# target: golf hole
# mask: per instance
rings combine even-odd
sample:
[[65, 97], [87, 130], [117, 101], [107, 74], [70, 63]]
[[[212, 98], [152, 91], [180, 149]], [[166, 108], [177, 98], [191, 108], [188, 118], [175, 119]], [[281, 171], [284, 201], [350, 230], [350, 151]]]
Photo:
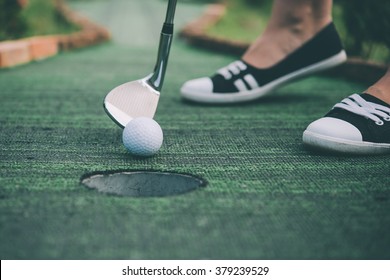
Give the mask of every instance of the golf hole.
[[89, 188], [97, 190], [99, 192], [114, 195], [136, 197], [161, 197], [178, 195], [190, 192], [202, 187], [206, 186], [206, 181], [198, 177], [186, 174], [172, 173], [168, 172], [146, 171], [121, 171], [119, 172], [104, 172], [84, 175], [81, 179], [81, 183]]

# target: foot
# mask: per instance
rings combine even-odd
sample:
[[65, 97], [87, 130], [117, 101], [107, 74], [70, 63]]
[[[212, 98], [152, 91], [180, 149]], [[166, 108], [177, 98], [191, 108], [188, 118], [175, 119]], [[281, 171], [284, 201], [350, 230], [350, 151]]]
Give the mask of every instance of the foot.
[[303, 134], [303, 142], [310, 147], [316, 148], [332, 152], [344, 153], [362, 155], [390, 153], [390, 105], [375, 97], [369, 94], [353, 94], [334, 106], [332, 110], [324, 117], [310, 124]]
[[264, 68], [258, 68], [242, 60], [238, 60], [223, 68], [219, 69], [215, 75], [210, 78], [208, 77], [187, 81], [181, 89], [182, 98], [197, 102], [208, 103], [235, 103], [248, 101], [260, 98], [273, 91], [280, 86], [295, 79], [323, 70], [336, 66], [342, 63], [346, 60], [346, 54], [342, 47], [339, 37], [333, 23], [330, 23], [313, 37], [286, 57], [270, 67]]

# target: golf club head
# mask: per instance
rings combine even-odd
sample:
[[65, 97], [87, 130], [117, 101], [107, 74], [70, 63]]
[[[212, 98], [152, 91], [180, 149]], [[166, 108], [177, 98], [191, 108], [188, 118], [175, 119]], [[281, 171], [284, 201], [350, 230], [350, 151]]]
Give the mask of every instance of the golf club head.
[[123, 128], [133, 119], [139, 117], [146, 117], [153, 118], [157, 108], [160, 92], [152, 88], [147, 82], [147, 78], [146, 78], [126, 83], [125, 83], [115, 88], [108, 93], [104, 100], [104, 107], [106, 112], [111, 118], [116, 123]]
[[153, 118], [156, 111], [166, 71], [173, 34], [173, 22], [177, 0], [169, 0], [167, 9], [166, 18], [161, 32], [157, 59], [153, 73], [143, 79], [123, 84], [115, 88], [106, 95], [104, 102], [104, 107], [106, 112], [111, 118], [116, 123], [123, 128], [134, 118], [139, 117], [146, 117]]

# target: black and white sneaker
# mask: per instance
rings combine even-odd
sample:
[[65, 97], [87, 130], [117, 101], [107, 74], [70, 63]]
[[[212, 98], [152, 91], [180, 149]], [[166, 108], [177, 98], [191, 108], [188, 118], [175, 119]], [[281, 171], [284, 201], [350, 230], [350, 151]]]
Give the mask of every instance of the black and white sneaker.
[[206, 77], [188, 81], [181, 87], [181, 95], [185, 99], [197, 102], [208, 103], [233, 103], [249, 101], [262, 97], [284, 84], [298, 78], [336, 66], [346, 61], [346, 54], [342, 46], [340, 39], [333, 23], [332, 22], [315, 36], [280, 62], [270, 68], [260, 69], [254, 67], [241, 60], [236, 61], [225, 67], [218, 70], [216, 74], [210, 78]]
[[322, 118], [311, 123], [303, 133], [303, 142], [308, 146], [334, 152], [364, 155], [375, 154], [383, 154], [390, 153], [390, 105], [373, 96], [366, 94], [353, 94], [334, 106], [332, 110]]

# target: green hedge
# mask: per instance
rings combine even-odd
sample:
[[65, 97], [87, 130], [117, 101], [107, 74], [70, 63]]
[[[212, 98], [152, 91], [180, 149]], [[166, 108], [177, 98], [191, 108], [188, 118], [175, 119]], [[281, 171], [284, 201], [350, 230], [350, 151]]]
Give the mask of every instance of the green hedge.
[[79, 30], [79, 27], [67, 21], [64, 17], [58, 10], [56, 6], [58, 0], [29, 0], [27, 5], [22, 9], [18, 4], [18, 0], [0, 0], [0, 40], [13, 39], [24, 37], [39, 35], [60, 34], [67, 34]]
[[368, 56], [375, 49], [376, 45], [381, 45], [390, 49], [390, 1], [386, 0], [335, 0], [342, 8], [342, 17], [347, 34], [346, 33], [345, 43], [349, 53], [353, 55]]
[[20, 36], [26, 31], [26, 24], [21, 15], [22, 9], [19, 4], [17, 0], [0, 0], [0, 40], [11, 39], [16, 38]]

